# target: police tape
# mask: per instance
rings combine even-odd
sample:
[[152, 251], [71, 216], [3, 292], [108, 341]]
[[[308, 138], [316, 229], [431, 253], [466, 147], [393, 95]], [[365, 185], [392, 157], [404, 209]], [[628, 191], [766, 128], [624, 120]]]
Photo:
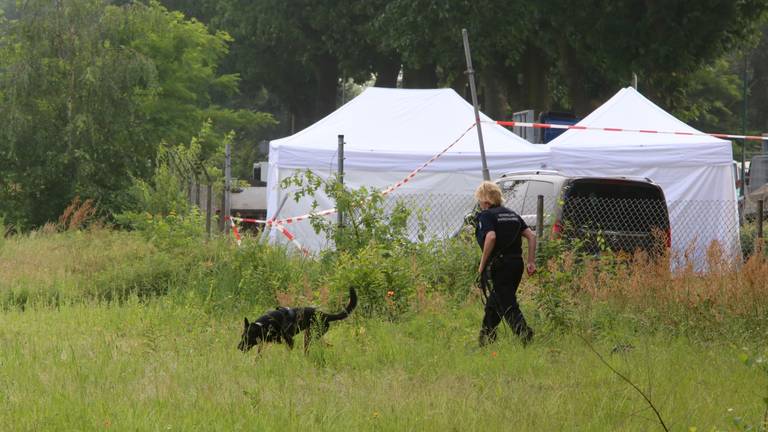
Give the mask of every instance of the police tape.
[[[417, 174], [440, 158], [449, 150], [465, 137], [464, 136], [476, 126], [474, 122], [457, 138], [453, 142], [420, 166], [412, 171], [401, 180], [385, 189], [380, 194], [385, 196], [403, 186], [413, 179]], [[262, 224], [270, 226], [276, 226], [295, 223], [301, 221], [314, 217], [320, 217], [335, 214], [337, 211], [336, 207], [322, 211], [304, 214], [304, 215], [289, 217], [277, 220], [273, 219], [266, 220], [258, 219], [233, 217], [231, 218], [240, 222]]]
[[[308, 255], [309, 251], [298, 242], [293, 234], [283, 226], [278, 224], [273, 227], [278, 230], [288, 240], [298, 248], [304, 255]], [[225, 217], [229, 221], [238, 246], [241, 246], [242, 238], [238, 230], [237, 225], [235, 221], [241, 220], [244, 218], [230, 217]]]
[[295, 237], [295, 236], [282, 225], [278, 224], [273, 226], [281, 233], [296, 247], [305, 255], [309, 255], [309, 250], [303, 247], [299, 241]]
[[676, 131], [670, 131], [643, 129], [636, 129], [605, 127], [595, 127], [576, 125], [567, 125], [540, 123], [509, 121], [483, 121], [486, 123], [494, 123], [508, 127], [520, 127], [542, 129], [586, 130], [600, 131], [605, 132], [625, 132], [649, 134], [663, 134], [683, 136], [711, 136], [719, 138], [761, 141], [768, 140], [768, 136], [727, 134], [723, 133], [690, 132]]
[[231, 227], [233, 231], [233, 233], [236, 239], [237, 245], [240, 246], [242, 240], [238, 230], [237, 226], [234, 221], [231, 217], [227, 217], [227, 219], [229, 219]]
[[[541, 123], [510, 121], [494, 121], [482, 121], [482, 123], [493, 123], [508, 127], [523, 127], [541, 129], [588, 130], [607, 132], [624, 132], [650, 134], [665, 134], [683, 136], [711, 136], [719, 138], [763, 141], [768, 140], [768, 136], [727, 134], [681, 131], [671, 131], [644, 129], [638, 129], [607, 127], [594, 127], [578, 125], [565, 125]], [[297, 241], [294, 235], [283, 226], [287, 224], [293, 224], [314, 217], [322, 217], [337, 213], [336, 207], [318, 212], [314, 212], [280, 219], [260, 219], [233, 217], [228, 217], [232, 225], [235, 236], [239, 246], [241, 239], [234, 222], [262, 224], [276, 228], [290, 241], [307, 255], [309, 251]], [[477, 123], [472, 123], [457, 139], [423, 164], [411, 172], [401, 180], [379, 193], [385, 196], [403, 186], [413, 179], [418, 173], [437, 160], [462, 139], [470, 131], [475, 127]]]

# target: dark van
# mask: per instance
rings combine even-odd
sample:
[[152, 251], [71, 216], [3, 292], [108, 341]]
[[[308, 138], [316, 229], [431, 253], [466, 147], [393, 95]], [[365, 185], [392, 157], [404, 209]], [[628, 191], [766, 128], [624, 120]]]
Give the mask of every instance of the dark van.
[[660, 186], [646, 178], [618, 177], [593, 177], [565, 176], [556, 171], [531, 171], [505, 174], [495, 182], [501, 187], [505, 201], [504, 205], [520, 214], [532, 229], [536, 228], [537, 198], [541, 194], [544, 198], [544, 230], [553, 237], [578, 241], [583, 251], [590, 253], [598, 253], [602, 250], [620, 251], [632, 253], [641, 250], [655, 254], [671, 246], [671, 234], [668, 212], [664, 194]]

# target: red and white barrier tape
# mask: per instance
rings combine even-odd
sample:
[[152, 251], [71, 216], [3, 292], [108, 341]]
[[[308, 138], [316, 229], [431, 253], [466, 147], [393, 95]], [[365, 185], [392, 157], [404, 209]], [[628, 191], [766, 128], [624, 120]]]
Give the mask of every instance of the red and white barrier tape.
[[309, 251], [300, 244], [293, 234], [289, 231], [281, 224], [274, 225], [274, 227], [280, 232], [301, 251], [305, 255], [309, 255]]
[[[294, 235], [283, 226], [279, 224], [274, 225], [274, 227], [298, 248], [304, 255], [308, 255], [309, 251], [300, 244], [296, 239]], [[238, 245], [239, 247], [241, 244], [242, 238], [234, 221], [239, 221], [245, 218], [231, 217], [226, 217], [229, 221]]]
[[[653, 134], [663, 134], [689, 136], [711, 136], [719, 138], [761, 141], [768, 140], [768, 136], [746, 135], [715, 133], [670, 131], [605, 127], [595, 127], [575, 125], [566, 125], [510, 121], [484, 121], [484, 123], [495, 123], [502, 126], [511, 127], [522, 127], [544, 129], [582, 130], [593, 130], [607, 132], [627, 132]], [[239, 246], [241, 239], [234, 222], [256, 223], [274, 227], [306, 254], [309, 253], [283, 225], [294, 223], [308, 219], [313, 216], [326, 216], [336, 213], [336, 208], [332, 208], [323, 211], [275, 220], [273, 219], [267, 220], [233, 217], [228, 218], [231, 223]], [[473, 123], [455, 140], [449, 145], [422, 165], [410, 173], [400, 181], [381, 192], [382, 195], [386, 195], [405, 185], [421, 171], [438, 159], [463, 138], [477, 124]]]
[[[386, 195], [403, 186], [416, 176], [418, 173], [441, 157], [451, 148], [459, 142], [470, 131], [475, 127], [474, 122], [455, 140], [449, 145], [422, 165], [411, 172], [400, 181], [381, 192], [382, 195]], [[265, 220], [245, 218], [232, 218], [241, 222], [262, 224], [269, 225], [281, 225], [294, 223], [308, 219], [313, 216], [326, 216], [336, 213], [336, 209], [332, 208], [318, 212], [305, 214], [298, 216], [285, 218], [278, 220]]]
[[451, 148], [464, 138], [464, 136], [477, 125], [473, 123], [455, 140], [449, 145], [440, 152], [434, 156], [429, 160], [413, 171], [400, 181], [386, 189], [382, 193], [382, 195], [386, 195], [392, 192], [405, 184], [418, 174], [418, 173], [441, 157]]
[[229, 219], [232, 230], [236, 240], [238, 246], [242, 245], [241, 244], [241, 237], [238, 230], [237, 226], [234, 221], [231, 217], [226, 217]]
[[594, 130], [608, 132], [628, 132], [652, 134], [662, 134], [692, 136], [711, 136], [719, 138], [751, 140], [759, 141], [768, 140], [768, 136], [746, 135], [741, 135], [718, 133], [690, 132], [637, 129], [602, 127], [594, 127], [574, 125], [566, 125], [539, 123], [522, 122], [512, 121], [495, 121], [494, 123], [504, 126], [511, 127], [521, 127], [543, 129], [557, 129], [580, 130]]

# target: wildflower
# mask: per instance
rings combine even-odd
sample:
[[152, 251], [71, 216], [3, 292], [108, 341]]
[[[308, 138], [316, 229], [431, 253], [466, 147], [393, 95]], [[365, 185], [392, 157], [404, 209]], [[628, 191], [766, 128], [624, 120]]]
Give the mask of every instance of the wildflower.
[[491, 356], [495, 358], [496, 356], [497, 358], [498, 353], [495, 351], [494, 350], [491, 354]]
[[372, 414], [373, 417], [376, 418], [380, 416], [378, 415], [380, 415], [378, 411], [374, 411]]
[[393, 297], [395, 293], [394, 291], [387, 291], [387, 296], [389, 297]]

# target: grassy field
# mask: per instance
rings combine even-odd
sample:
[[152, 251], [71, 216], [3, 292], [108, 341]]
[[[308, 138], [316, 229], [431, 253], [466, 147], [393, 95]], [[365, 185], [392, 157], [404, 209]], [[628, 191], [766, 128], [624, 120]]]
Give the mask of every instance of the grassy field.
[[765, 329], [753, 328], [755, 321], [726, 320], [717, 325], [728, 331], [711, 333], [668, 331], [669, 326], [642, 325], [648, 316], [611, 306], [577, 309], [585, 315], [571, 331], [552, 332], [529, 295], [523, 308], [540, 334], [531, 346], [524, 348], [506, 332], [497, 344], [480, 350], [475, 344], [482, 306], [473, 296], [462, 302], [445, 301], [435, 294], [396, 320], [358, 315], [336, 325], [308, 354], [273, 344], [259, 354], [236, 351], [243, 315], [253, 318], [270, 306], [240, 301], [237, 297], [205, 295], [205, 290], [169, 288], [166, 293], [150, 295], [138, 289], [111, 301], [82, 293], [94, 291], [94, 281], [123, 289], [160, 273], [172, 287], [182, 276], [158, 270], [144, 261], [169, 266], [173, 259], [126, 233], [95, 232], [12, 237], [0, 244], [0, 289], [17, 293], [26, 290], [28, 300], [21, 307], [7, 300], [0, 316], [0, 422], [3, 430], [266, 430], [662, 430], [643, 398], [602, 363], [578, 335], [584, 335], [607, 360], [649, 394], [671, 430], [739, 430], [738, 418], [755, 425], [763, 418], [768, 376], [742, 362], [739, 357], [765, 348]]
[[[638, 394], [600, 363], [580, 339], [570, 336], [540, 340], [525, 349], [508, 337], [489, 349], [477, 349], [474, 344], [479, 313], [476, 307], [413, 316], [398, 324], [372, 319], [353, 319], [335, 327], [325, 338], [331, 346], [316, 346], [306, 355], [277, 346], [244, 355], [235, 349], [241, 323], [237, 316], [212, 316], [203, 310], [166, 301], [130, 302], [120, 306], [98, 305], [67, 306], [57, 310], [33, 310], [5, 313], [0, 318], [0, 399], [4, 408], [0, 413], [0, 422], [13, 430], [297, 430], [304, 427], [323, 430], [659, 430], [656, 419]], [[732, 416], [760, 419], [766, 379], [738, 361], [739, 348], [722, 343], [698, 344], [684, 338], [638, 335], [621, 340], [635, 348], [612, 355], [610, 339], [595, 343], [612, 364], [649, 392], [667, 422], [675, 431], [698, 425], [699, 430], [733, 429]]]

